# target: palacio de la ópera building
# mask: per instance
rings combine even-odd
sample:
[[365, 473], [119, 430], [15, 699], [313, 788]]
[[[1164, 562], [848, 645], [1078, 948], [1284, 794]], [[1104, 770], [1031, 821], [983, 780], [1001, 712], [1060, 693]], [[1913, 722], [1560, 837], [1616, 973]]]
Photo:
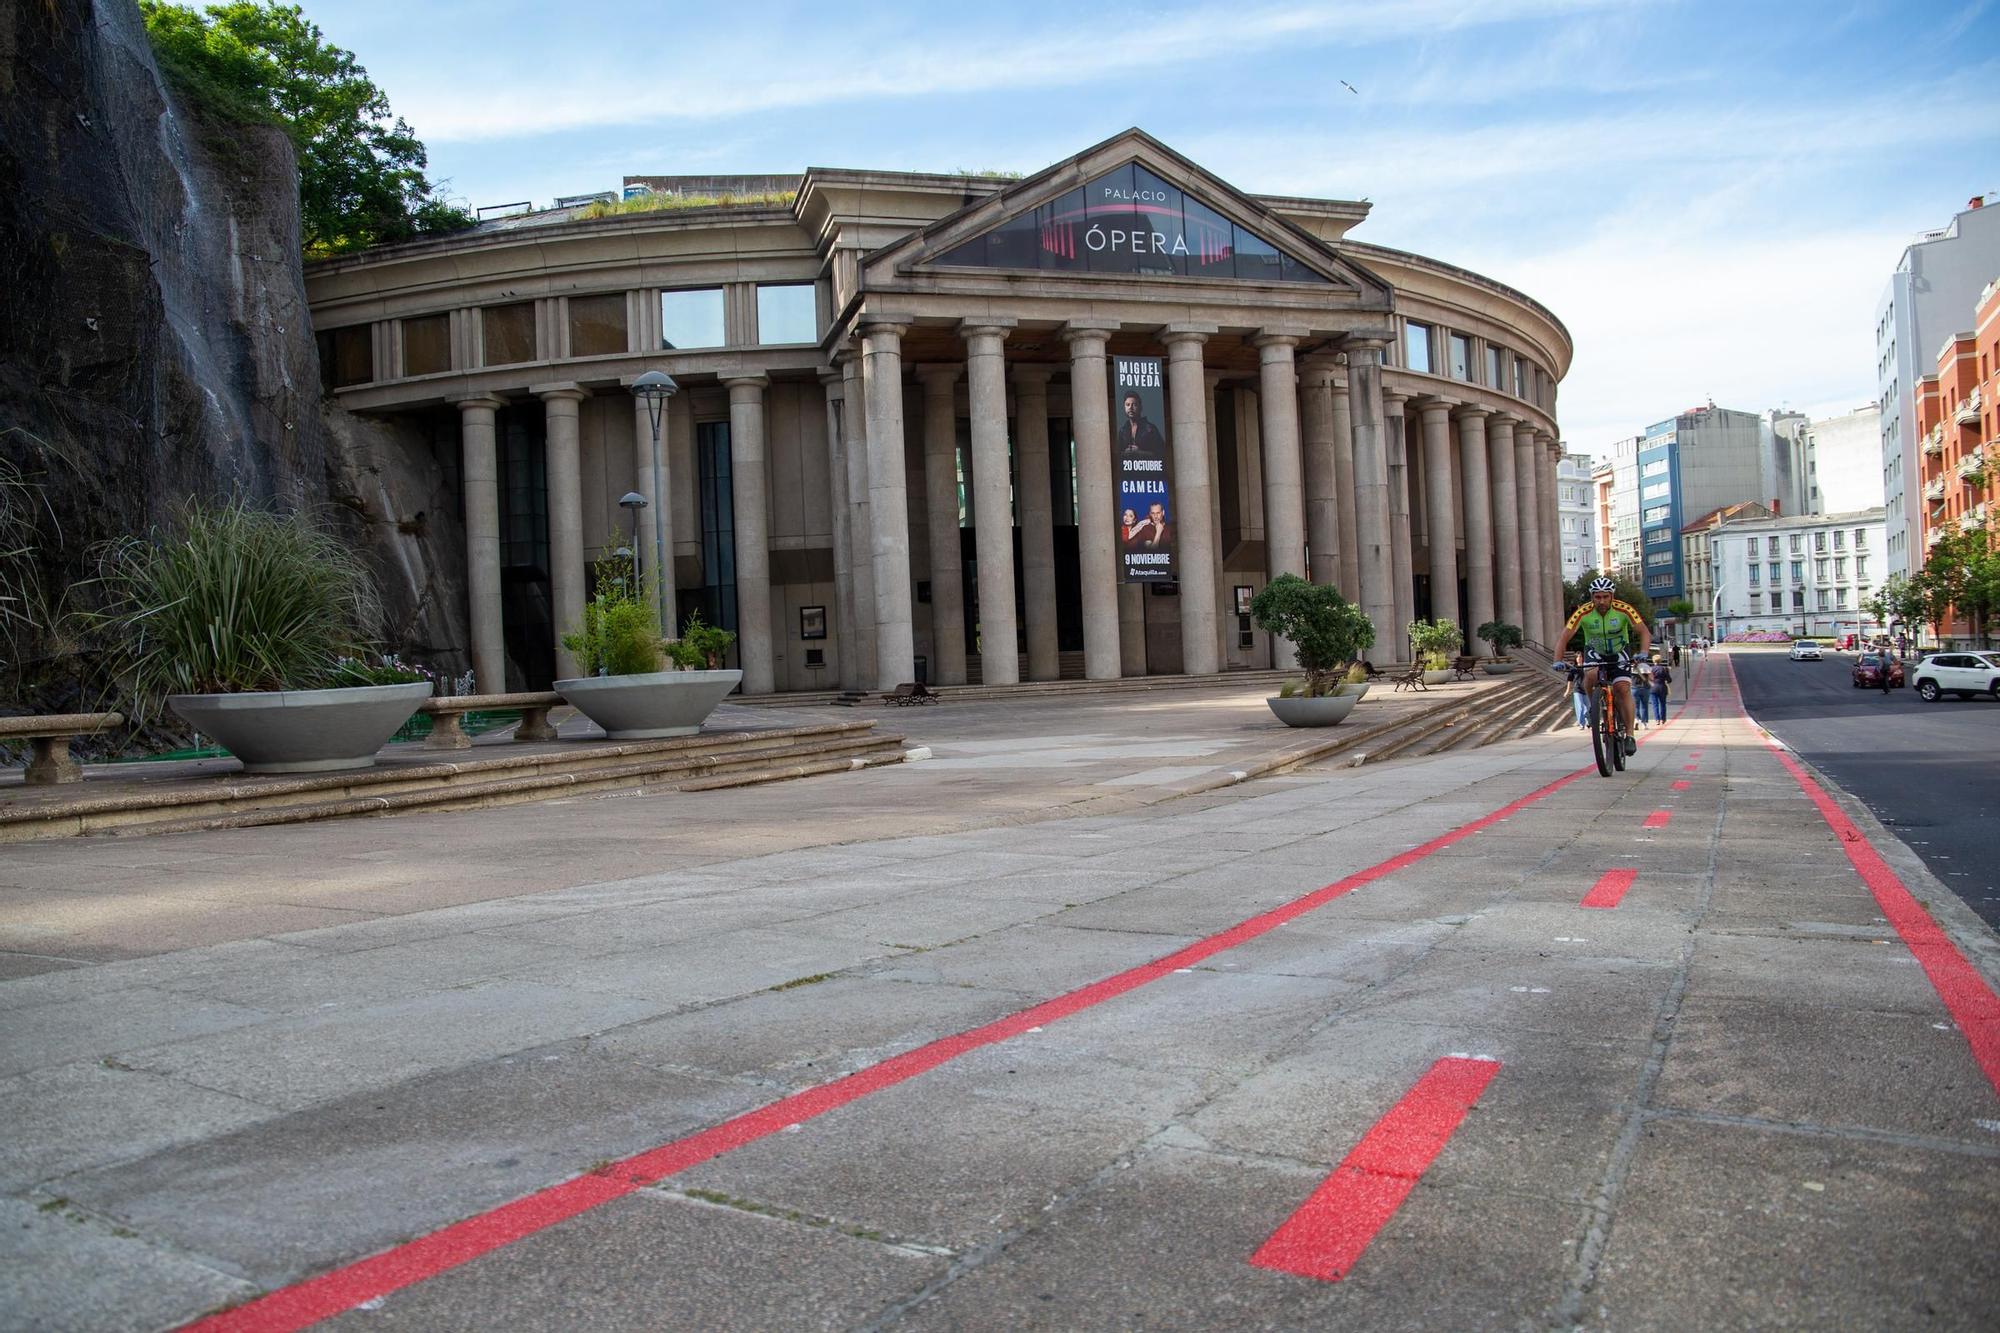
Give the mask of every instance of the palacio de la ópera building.
[[648, 178], [656, 191], [740, 192], [728, 202], [591, 215], [575, 206], [495, 220], [460, 234], [311, 263], [305, 279], [329, 394], [376, 429], [441, 499], [415, 539], [464, 562], [463, 651], [483, 691], [542, 687], [573, 670], [559, 638], [577, 625], [601, 556], [635, 551], [644, 578], [666, 575], [665, 610], [734, 629], [745, 694], [1174, 674], [1288, 665], [1288, 646], [1254, 628], [1247, 599], [1283, 572], [1337, 585], [1376, 625], [1375, 662], [1408, 660], [1403, 627], [1414, 617], [1510, 621], [1544, 644], [1560, 626], [1555, 391], [1573, 356], [1564, 324], [1531, 297], [1444, 261], [1352, 240], [1367, 203], [1246, 194], [1135, 129], [1025, 178], [814, 168], [795, 178]]

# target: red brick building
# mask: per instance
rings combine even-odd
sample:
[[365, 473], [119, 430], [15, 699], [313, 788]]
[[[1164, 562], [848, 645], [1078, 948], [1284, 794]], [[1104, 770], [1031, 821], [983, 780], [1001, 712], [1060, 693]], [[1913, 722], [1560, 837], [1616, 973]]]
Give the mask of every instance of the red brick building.
[[[1992, 519], [1999, 518], [1995, 429], [2000, 410], [2000, 278], [1983, 289], [1975, 311], [1972, 331], [1957, 334], [1939, 351], [1935, 374], [1920, 379], [1914, 395], [1920, 451], [1922, 547], [1926, 557], [1950, 530], [1993, 529]], [[1960, 618], [1941, 627], [1946, 635], [1965, 635], [1969, 630]]]

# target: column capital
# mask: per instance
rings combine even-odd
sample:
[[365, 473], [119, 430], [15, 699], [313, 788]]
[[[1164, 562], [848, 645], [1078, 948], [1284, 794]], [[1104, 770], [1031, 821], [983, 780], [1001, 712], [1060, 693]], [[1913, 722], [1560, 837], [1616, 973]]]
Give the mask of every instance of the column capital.
[[1459, 403], [1454, 407], [1453, 412], [1454, 417], [1460, 420], [1478, 420], [1483, 421], [1494, 414], [1493, 409], [1474, 403]]
[[507, 399], [492, 395], [479, 395], [455, 400], [452, 404], [463, 412], [469, 410], [496, 410], [508, 406]]
[[1252, 346], [1261, 349], [1271, 346], [1281, 346], [1292, 347], [1305, 340], [1309, 333], [1306, 328], [1291, 326], [1271, 326], [1259, 330], [1250, 340]]
[[1322, 387], [1330, 384], [1338, 372], [1338, 368], [1331, 354], [1320, 351], [1296, 359], [1302, 383], [1312, 386]]
[[1159, 327], [1157, 336], [1162, 343], [1170, 347], [1183, 343], [1202, 344], [1219, 331], [1218, 326], [1202, 323], [1176, 323]]
[[1231, 378], [1230, 372], [1214, 369], [1208, 369], [1204, 371], [1204, 388], [1212, 393], [1225, 380]]
[[1380, 364], [1381, 356], [1391, 341], [1387, 336], [1376, 331], [1350, 333], [1341, 343], [1341, 349], [1351, 357], [1356, 356], [1363, 358], [1363, 364]]
[[829, 391], [827, 397], [835, 399], [844, 399], [845, 385], [845, 376], [843, 371], [837, 367], [818, 371], [817, 376], [819, 383]]
[[768, 376], [760, 373], [727, 376], [721, 379], [721, 384], [729, 390], [732, 401], [739, 401], [739, 390], [746, 399], [751, 393], [760, 394], [770, 383]]
[[1019, 320], [1012, 318], [983, 317], [975, 319], [965, 319], [958, 322], [957, 331], [961, 337], [969, 340], [980, 337], [992, 337], [1003, 340], [1017, 325]]
[[1059, 328], [1058, 335], [1065, 342], [1096, 340], [1101, 343], [1122, 327], [1118, 322], [1070, 321]]
[[928, 363], [910, 368], [911, 373], [929, 389], [934, 385], [948, 389], [955, 385], [963, 372], [963, 366], [959, 364], [936, 364]]
[[857, 326], [865, 339], [885, 334], [899, 338], [914, 324], [914, 318], [904, 315], [878, 314], [862, 316]]
[[1403, 415], [1410, 396], [1403, 393], [1385, 388], [1381, 394], [1385, 414], [1398, 416]]
[[1495, 428], [1503, 427], [1512, 432], [1519, 433], [1520, 428], [1524, 427], [1526, 423], [1519, 417], [1503, 411], [1495, 411], [1491, 424]]
[[574, 383], [555, 383], [531, 386], [530, 390], [545, 402], [580, 402], [589, 395], [589, 391]]
[[1433, 395], [1422, 395], [1410, 400], [1415, 403], [1420, 413], [1428, 419], [1434, 417], [1448, 421], [1457, 404], [1452, 400]]
[[1057, 371], [1057, 367], [1052, 365], [1029, 363], [1017, 363], [1009, 367], [1011, 376], [1017, 385], [1028, 386], [1046, 386]]

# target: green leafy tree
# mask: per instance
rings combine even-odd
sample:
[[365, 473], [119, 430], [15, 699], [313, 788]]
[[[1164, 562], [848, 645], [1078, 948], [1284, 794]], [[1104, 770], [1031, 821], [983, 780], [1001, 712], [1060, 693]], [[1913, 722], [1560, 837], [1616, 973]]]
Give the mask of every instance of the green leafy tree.
[[[1624, 602], [1638, 612], [1650, 631], [1655, 627], [1656, 613], [1651, 599], [1636, 582], [1622, 575], [1614, 574], [1614, 598]], [[1600, 574], [1596, 569], [1586, 569], [1575, 579], [1563, 583], [1565, 617], [1590, 601], [1588, 584]], [[1567, 645], [1558, 643], [1551, 646], [1560, 651]], [[1561, 636], [1561, 627], [1557, 626], [1556, 635]]]
[[1305, 671], [1308, 698], [1336, 693], [1347, 666], [1374, 643], [1374, 627], [1366, 615], [1330, 585], [1314, 583], [1287, 573], [1272, 580], [1251, 601], [1251, 614], [1259, 628], [1294, 643], [1300, 667]]
[[1898, 624], [1908, 627], [1926, 624], [1931, 621], [1930, 592], [1926, 583], [1896, 573], [1890, 576], [1881, 588], [1863, 607], [1870, 615], [1886, 626]]
[[2000, 555], [1994, 551], [1991, 537], [1983, 527], [1949, 530], [1929, 552], [1924, 568], [1913, 581], [1925, 591], [1927, 617], [1940, 638], [1948, 622], [1957, 617], [1964, 617], [1978, 641], [1985, 642], [1989, 620], [2000, 607]]
[[1462, 644], [1462, 633], [1454, 621], [1444, 618], [1431, 621], [1413, 620], [1407, 627], [1407, 635], [1422, 666], [1427, 670], [1445, 670], [1449, 665], [1451, 655]]
[[1507, 622], [1495, 620], [1481, 624], [1476, 631], [1476, 637], [1494, 647], [1496, 657], [1506, 658], [1510, 648], [1521, 646], [1525, 637], [1520, 627]]
[[210, 6], [204, 11], [162, 0], [139, 0], [149, 36], [163, 72], [207, 111], [226, 120], [275, 125], [286, 133], [298, 153], [302, 238], [307, 255], [323, 255], [461, 229], [473, 223], [471, 215], [441, 199], [425, 174], [426, 150], [406, 123], [392, 116], [387, 98], [351, 53], [330, 44], [296, 6], [241, 0]]
[[1678, 621], [1684, 622], [1692, 618], [1696, 609], [1693, 602], [1686, 598], [1678, 598], [1668, 602], [1667, 613]]

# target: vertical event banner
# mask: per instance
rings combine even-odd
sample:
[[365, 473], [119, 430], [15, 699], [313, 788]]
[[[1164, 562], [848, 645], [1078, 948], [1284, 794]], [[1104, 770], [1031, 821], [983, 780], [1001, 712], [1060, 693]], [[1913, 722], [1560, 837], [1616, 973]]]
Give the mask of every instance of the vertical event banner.
[[1171, 582], [1177, 578], [1173, 526], [1175, 519], [1168, 480], [1165, 399], [1161, 358], [1113, 357], [1114, 379], [1112, 398], [1113, 452], [1118, 480], [1118, 535], [1123, 582]]

